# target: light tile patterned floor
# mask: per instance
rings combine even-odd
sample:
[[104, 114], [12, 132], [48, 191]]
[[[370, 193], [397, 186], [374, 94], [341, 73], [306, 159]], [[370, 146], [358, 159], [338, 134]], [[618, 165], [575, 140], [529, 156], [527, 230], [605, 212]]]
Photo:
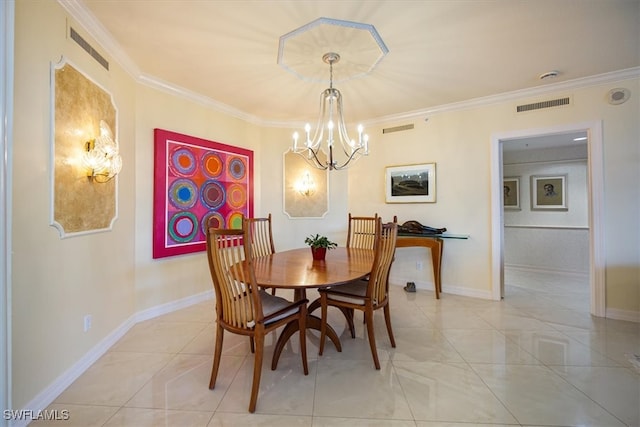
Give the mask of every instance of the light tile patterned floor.
[[[256, 414], [247, 413], [253, 361], [247, 339], [225, 333], [224, 355], [215, 391], [208, 389], [214, 339], [214, 302], [210, 301], [136, 325], [117, 344], [56, 399], [49, 409], [69, 410], [70, 420], [55, 425], [74, 426], [316, 426], [441, 426], [454, 427], [514, 425], [539, 426], [640, 426], [640, 372], [631, 359], [640, 352], [640, 324], [590, 317], [587, 280], [572, 276], [506, 271], [506, 300], [496, 302], [444, 294], [436, 301], [432, 292], [405, 293], [400, 285], [392, 286], [391, 305], [397, 348], [390, 348], [381, 312], [375, 316], [377, 346], [382, 370], [374, 370], [363, 322], [356, 322], [357, 338], [352, 340], [346, 331], [344, 319], [336, 312], [330, 313], [330, 322], [341, 335], [342, 354], [329, 344], [321, 358], [317, 356], [318, 334], [309, 334], [309, 376], [303, 376], [296, 338], [287, 346], [276, 372], [269, 369], [270, 358], [266, 356]], [[267, 355], [271, 354], [276, 339], [273, 335], [267, 343]], [[34, 422], [32, 426], [44, 426], [46, 422]]]

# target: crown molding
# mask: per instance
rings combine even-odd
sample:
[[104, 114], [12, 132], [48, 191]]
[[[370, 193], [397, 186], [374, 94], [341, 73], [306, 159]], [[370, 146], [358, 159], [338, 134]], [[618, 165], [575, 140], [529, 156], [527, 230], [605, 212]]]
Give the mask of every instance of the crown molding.
[[[56, 0], [105, 50], [112, 57], [139, 83], [175, 96], [181, 97], [217, 111], [258, 126], [285, 128], [295, 127], [296, 123], [288, 121], [276, 121], [264, 119], [247, 113], [223, 103], [141, 72], [137, 65], [126, 55], [112, 36], [86, 7], [80, 0]], [[372, 126], [392, 122], [421, 119], [438, 114], [474, 108], [519, 99], [544, 95], [549, 93], [610, 83], [640, 77], [640, 67], [627, 69], [525, 89], [483, 97], [386, 116], [370, 119], [362, 122], [363, 125]]]
[[256, 125], [261, 126], [265, 126], [265, 122], [259, 118], [232, 107], [228, 105], [197, 93], [149, 75], [142, 74], [135, 80], [141, 84], [160, 91], [176, 96], [181, 97], [206, 107]]
[[638, 78], [640, 77], [640, 67], [635, 67], [602, 74], [555, 83], [537, 87], [519, 90], [461, 101], [459, 102], [441, 105], [394, 115], [385, 116], [363, 122], [364, 125], [374, 125], [384, 123], [419, 119], [423, 119], [441, 113], [464, 110], [494, 104], [526, 98], [536, 97], [556, 92], [589, 87]]

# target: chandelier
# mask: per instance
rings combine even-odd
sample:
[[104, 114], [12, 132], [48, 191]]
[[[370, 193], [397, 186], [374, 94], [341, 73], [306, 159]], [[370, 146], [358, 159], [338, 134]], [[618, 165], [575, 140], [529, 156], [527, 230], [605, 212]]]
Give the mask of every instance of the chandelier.
[[[311, 165], [319, 169], [340, 170], [346, 168], [364, 155], [368, 155], [368, 135], [364, 134], [362, 124], [357, 127], [358, 136], [357, 140], [350, 138], [347, 131], [343, 111], [342, 95], [339, 90], [333, 87], [333, 65], [339, 62], [341, 56], [333, 51], [323, 55], [322, 60], [329, 65], [330, 75], [330, 83], [329, 88], [323, 91], [320, 96], [320, 112], [318, 122], [312, 138], [311, 135], [311, 126], [307, 123], [305, 127], [305, 141], [299, 141], [299, 135], [296, 131], [293, 136], [293, 152], [299, 154]], [[318, 156], [324, 142], [326, 142], [326, 152], [329, 158], [324, 161], [324, 156]]]

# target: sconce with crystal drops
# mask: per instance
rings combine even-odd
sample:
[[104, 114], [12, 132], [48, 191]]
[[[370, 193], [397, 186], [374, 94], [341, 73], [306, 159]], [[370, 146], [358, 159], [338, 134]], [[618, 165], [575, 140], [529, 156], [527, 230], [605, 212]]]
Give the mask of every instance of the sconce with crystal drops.
[[297, 192], [304, 196], [308, 197], [314, 194], [316, 190], [315, 184], [310, 175], [309, 171], [306, 171], [303, 176], [300, 180], [296, 182], [295, 188]]
[[122, 160], [119, 154], [118, 144], [114, 141], [112, 132], [107, 123], [101, 120], [100, 123], [100, 136], [85, 143], [85, 151], [82, 157], [82, 163], [86, 170], [87, 176], [90, 180], [101, 183], [108, 182], [120, 172], [122, 167]]

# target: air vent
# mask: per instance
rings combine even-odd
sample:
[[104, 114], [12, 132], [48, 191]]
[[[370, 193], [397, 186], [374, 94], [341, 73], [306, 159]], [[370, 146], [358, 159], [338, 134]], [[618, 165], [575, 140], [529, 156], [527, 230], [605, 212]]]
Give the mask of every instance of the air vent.
[[383, 134], [401, 131], [409, 130], [414, 129], [414, 124], [408, 124], [406, 125], [398, 126], [390, 128], [384, 128], [382, 131]]
[[552, 100], [543, 101], [535, 103], [520, 105], [516, 107], [517, 112], [523, 112], [547, 108], [562, 106], [570, 104], [570, 97], [561, 98]]
[[99, 63], [107, 70], [109, 70], [109, 62], [101, 55], [84, 39], [70, 26], [70, 37], [75, 41], [88, 53]]

